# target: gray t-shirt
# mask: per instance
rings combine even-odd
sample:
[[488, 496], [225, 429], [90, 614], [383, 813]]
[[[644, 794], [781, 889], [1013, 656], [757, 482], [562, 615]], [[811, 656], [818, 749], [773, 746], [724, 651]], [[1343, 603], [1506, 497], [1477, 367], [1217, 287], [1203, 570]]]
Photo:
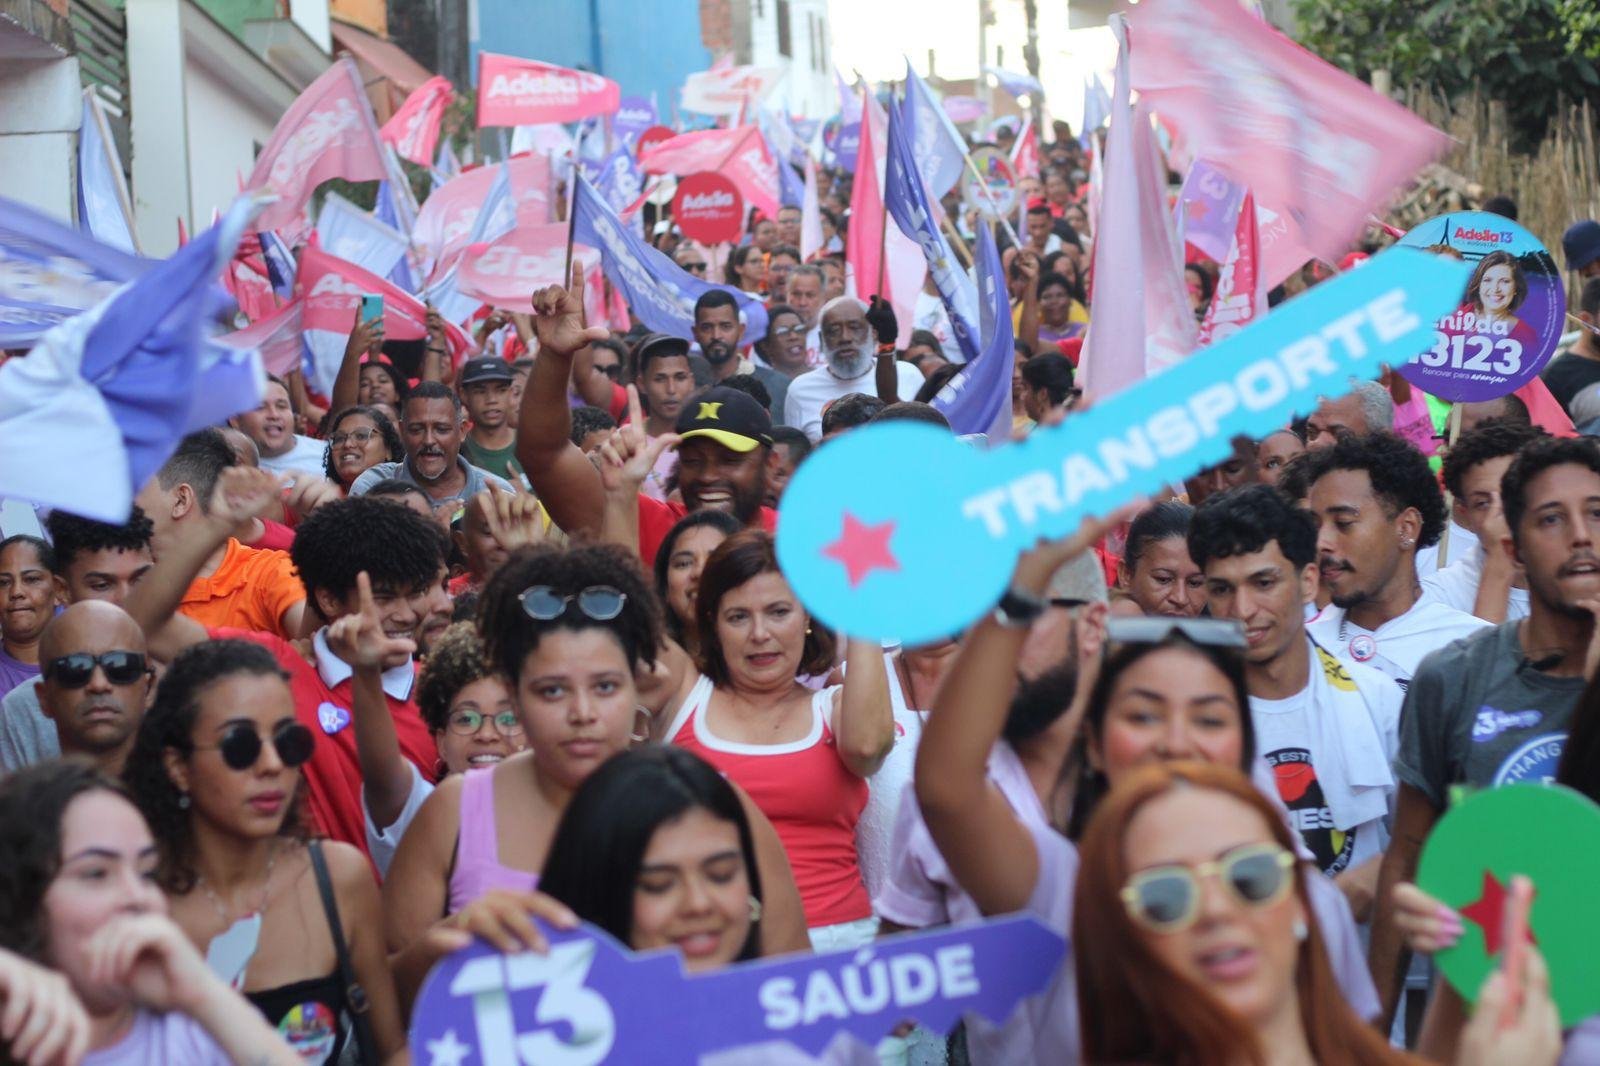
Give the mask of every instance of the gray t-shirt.
[[1394, 770], [1400, 780], [1424, 793], [1439, 811], [1448, 803], [1448, 787], [1456, 782], [1483, 789], [1521, 782], [1544, 783], [1554, 780], [1573, 712], [1586, 685], [1582, 677], [1555, 677], [1527, 665], [1518, 636], [1520, 621], [1510, 621], [1455, 641], [1421, 660], [1402, 706], [1399, 751]]
[[[397, 462], [379, 463], [362, 473], [351, 486], [350, 495], [357, 496], [363, 495], [380, 481], [393, 478], [416, 485], [432, 498], [425, 485], [418, 482], [412, 473], [407, 460]], [[503, 478], [471, 465], [465, 458], [458, 455], [457, 463], [465, 472], [466, 479], [463, 489], [454, 497], [463, 503], [493, 482], [508, 492], [513, 491], [511, 485]], [[435, 498], [436, 503], [443, 498]]]
[[42, 714], [34, 679], [30, 678], [14, 688], [0, 700], [0, 770], [9, 773], [40, 762], [60, 757], [61, 751], [55, 723]]

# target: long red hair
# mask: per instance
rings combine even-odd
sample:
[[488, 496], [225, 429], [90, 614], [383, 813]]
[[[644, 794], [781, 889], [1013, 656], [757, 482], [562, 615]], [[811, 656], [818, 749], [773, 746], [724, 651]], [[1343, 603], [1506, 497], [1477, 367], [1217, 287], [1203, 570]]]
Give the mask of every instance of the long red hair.
[[[1248, 1063], [1259, 1066], [1267, 1061], [1253, 1028], [1206, 989], [1168, 967], [1147, 947], [1150, 934], [1134, 923], [1119, 895], [1130, 874], [1123, 846], [1128, 826], [1143, 805], [1176, 789], [1188, 787], [1220, 792], [1256, 810], [1280, 847], [1295, 850], [1288, 826], [1252, 783], [1235, 768], [1188, 762], [1151, 764], [1132, 773], [1099, 804], [1081, 839], [1072, 933], [1085, 1061], [1093, 1064], [1157, 1062], [1189, 1066]], [[1314, 1061], [1362, 1066], [1392, 1066], [1421, 1061], [1394, 1050], [1350, 1009], [1335, 979], [1315, 920], [1308, 920], [1308, 936], [1300, 945], [1295, 978], [1302, 1022]], [[1295, 864], [1295, 889], [1308, 917], [1314, 914], [1306, 889], [1304, 864]]]

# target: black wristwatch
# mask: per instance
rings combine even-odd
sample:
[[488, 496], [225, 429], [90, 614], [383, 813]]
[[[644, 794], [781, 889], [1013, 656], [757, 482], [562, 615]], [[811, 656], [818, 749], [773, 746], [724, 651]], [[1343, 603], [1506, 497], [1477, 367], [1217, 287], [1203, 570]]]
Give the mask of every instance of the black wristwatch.
[[1013, 587], [1008, 589], [999, 600], [993, 612], [994, 619], [999, 625], [1009, 628], [1027, 628], [1044, 613], [1046, 602], [1029, 593], [1020, 591]]

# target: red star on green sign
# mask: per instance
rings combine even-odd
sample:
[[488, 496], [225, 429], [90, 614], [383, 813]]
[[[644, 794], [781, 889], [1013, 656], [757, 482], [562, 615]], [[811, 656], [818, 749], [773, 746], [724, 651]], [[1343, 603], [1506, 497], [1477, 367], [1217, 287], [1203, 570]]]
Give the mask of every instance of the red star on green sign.
[[[1461, 914], [1482, 928], [1486, 953], [1491, 957], [1501, 952], [1504, 927], [1504, 908], [1509, 896], [1505, 886], [1489, 871], [1485, 870], [1483, 874], [1482, 891], [1479, 899], [1461, 909]], [[1537, 943], [1530, 924], [1528, 931], [1529, 943]]]

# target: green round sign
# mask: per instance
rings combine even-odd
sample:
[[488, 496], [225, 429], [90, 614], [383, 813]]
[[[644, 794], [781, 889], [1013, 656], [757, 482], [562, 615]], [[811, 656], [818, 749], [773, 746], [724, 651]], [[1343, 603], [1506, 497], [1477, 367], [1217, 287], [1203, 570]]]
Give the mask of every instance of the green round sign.
[[1595, 921], [1595, 886], [1600, 884], [1600, 807], [1578, 792], [1561, 786], [1520, 784], [1475, 793], [1447, 813], [1434, 828], [1422, 852], [1417, 880], [1419, 887], [1461, 914], [1464, 931], [1456, 945], [1435, 956], [1441, 971], [1467, 1003], [1474, 1003], [1483, 983], [1498, 962], [1502, 948], [1502, 909], [1513, 875], [1527, 875], [1535, 890], [1528, 922], [1532, 938], [1549, 966], [1552, 993], [1564, 1028], [1600, 1012], [1600, 922]]

